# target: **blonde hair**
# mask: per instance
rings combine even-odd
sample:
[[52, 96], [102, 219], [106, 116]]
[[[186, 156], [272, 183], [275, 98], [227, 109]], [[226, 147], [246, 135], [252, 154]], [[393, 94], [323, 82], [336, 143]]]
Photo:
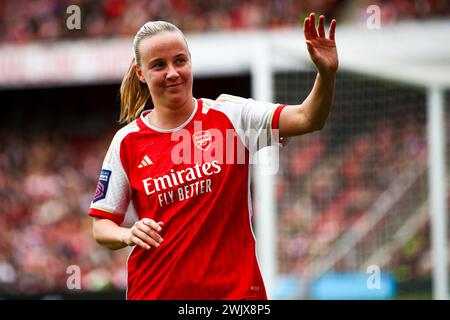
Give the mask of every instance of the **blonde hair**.
[[120, 87], [121, 107], [119, 120], [121, 123], [130, 122], [136, 119], [144, 108], [150, 96], [150, 92], [146, 83], [141, 82], [137, 76], [135, 70], [135, 65], [141, 67], [142, 63], [138, 48], [141, 41], [144, 39], [165, 31], [168, 32], [175, 32], [181, 35], [185, 42], [187, 48], [187, 42], [181, 30], [171, 23], [164, 21], [151, 21], [146, 23], [142, 26], [134, 37], [132, 49], [133, 49], [133, 58], [128, 70], [123, 79]]

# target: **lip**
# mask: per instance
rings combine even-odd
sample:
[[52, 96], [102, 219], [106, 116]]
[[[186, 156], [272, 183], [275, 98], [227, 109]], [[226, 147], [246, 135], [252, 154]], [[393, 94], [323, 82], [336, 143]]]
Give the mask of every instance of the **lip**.
[[184, 83], [180, 83], [176, 84], [166, 85], [166, 88], [176, 87], [181, 85]]

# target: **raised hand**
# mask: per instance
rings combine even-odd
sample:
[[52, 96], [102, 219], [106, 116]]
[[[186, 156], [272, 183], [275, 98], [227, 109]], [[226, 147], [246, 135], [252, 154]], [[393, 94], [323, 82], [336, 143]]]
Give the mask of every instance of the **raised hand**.
[[308, 18], [305, 18], [304, 23], [304, 34], [309, 54], [319, 73], [324, 76], [333, 75], [337, 72], [338, 66], [338, 57], [335, 40], [336, 19], [332, 20], [329, 30], [329, 38], [326, 38], [324, 23], [325, 18], [322, 14], [319, 18], [319, 25], [316, 31], [316, 21], [315, 14], [311, 13]]

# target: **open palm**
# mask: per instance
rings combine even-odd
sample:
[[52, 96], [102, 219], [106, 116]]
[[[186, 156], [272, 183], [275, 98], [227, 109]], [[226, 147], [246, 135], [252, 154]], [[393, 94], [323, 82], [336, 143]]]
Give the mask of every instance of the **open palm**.
[[336, 73], [338, 66], [338, 57], [335, 39], [336, 20], [332, 20], [329, 30], [329, 38], [326, 38], [324, 23], [325, 18], [322, 14], [319, 18], [319, 25], [316, 31], [316, 21], [315, 14], [311, 13], [304, 21], [304, 34], [309, 54], [319, 73], [324, 74]]

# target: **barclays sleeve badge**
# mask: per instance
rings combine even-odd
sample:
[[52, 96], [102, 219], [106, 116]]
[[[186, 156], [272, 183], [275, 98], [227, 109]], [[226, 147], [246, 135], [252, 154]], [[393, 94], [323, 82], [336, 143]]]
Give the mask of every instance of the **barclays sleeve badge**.
[[112, 172], [109, 170], [102, 169], [100, 175], [95, 194], [93, 199], [93, 203], [105, 198], [107, 193], [108, 186], [110, 178]]

